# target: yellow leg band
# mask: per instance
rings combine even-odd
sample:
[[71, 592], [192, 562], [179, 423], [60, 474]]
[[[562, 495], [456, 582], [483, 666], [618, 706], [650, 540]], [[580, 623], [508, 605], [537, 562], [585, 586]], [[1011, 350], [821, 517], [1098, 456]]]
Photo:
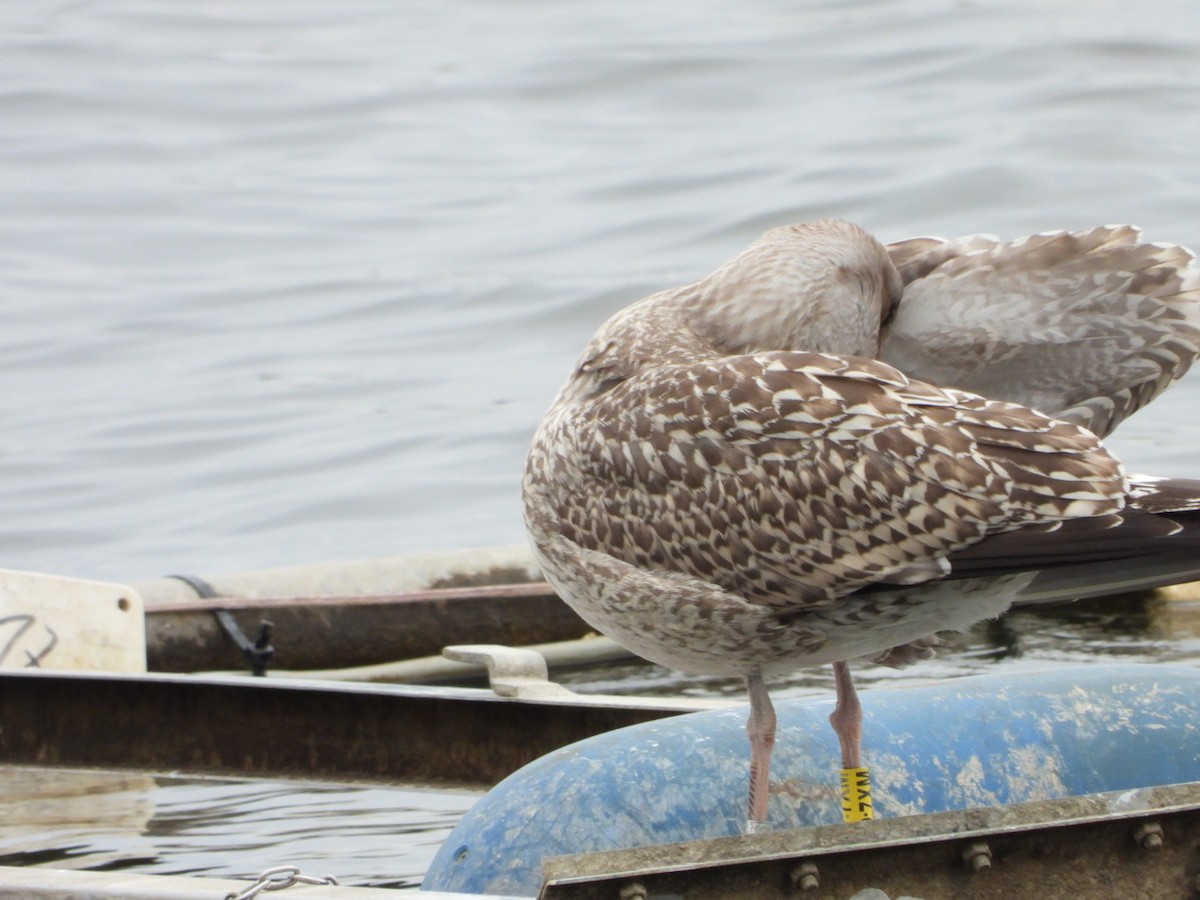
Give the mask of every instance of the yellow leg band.
[[869, 770], [865, 767], [842, 768], [839, 772], [842, 817], [844, 822], [855, 822], [873, 819], [873, 806]]

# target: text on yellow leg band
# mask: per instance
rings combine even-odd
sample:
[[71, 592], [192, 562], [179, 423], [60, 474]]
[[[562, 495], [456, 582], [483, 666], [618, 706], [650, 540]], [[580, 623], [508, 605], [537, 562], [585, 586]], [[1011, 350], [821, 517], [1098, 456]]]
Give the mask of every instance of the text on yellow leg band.
[[842, 817], [844, 822], [855, 822], [873, 819], [873, 807], [869, 772], [866, 767], [841, 768], [839, 772]]

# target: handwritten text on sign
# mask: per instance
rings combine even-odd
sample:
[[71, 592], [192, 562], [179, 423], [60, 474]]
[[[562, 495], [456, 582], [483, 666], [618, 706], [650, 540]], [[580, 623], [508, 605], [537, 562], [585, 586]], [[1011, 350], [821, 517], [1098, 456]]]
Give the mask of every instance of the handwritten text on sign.
[[145, 672], [145, 639], [144, 606], [137, 592], [125, 586], [0, 569], [0, 670], [44, 669], [122, 672]]

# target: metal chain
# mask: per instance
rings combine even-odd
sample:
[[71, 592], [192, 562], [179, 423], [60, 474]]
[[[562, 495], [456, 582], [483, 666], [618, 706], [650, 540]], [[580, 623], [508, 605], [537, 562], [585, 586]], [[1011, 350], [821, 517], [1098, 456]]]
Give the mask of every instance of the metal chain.
[[262, 872], [255, 883], [240, 893], [229, 893], [223, 900], [250, 900], [262, 892], [282, 890], [299, 884], [318, 885], [339, 885], [337, 880], [334, 876], [315, 877], [303, 875], [297, 866], [279, 866]]

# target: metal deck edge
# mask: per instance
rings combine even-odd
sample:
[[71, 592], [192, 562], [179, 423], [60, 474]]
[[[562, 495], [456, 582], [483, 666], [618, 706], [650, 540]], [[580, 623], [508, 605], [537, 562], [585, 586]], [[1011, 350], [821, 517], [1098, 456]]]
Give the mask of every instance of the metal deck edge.
[[221, 676], [79, 674], [47, 671], [0, 672], [0, 762], [60, 766], [88, 766], [387, 782], [491, 786], [528, 762], [570, 743], [617, 728], [705, 708], [703, 704], [587, 695], [529, 699], [500, 697], [488, 690]]
[[[615, 895], [621, 886], [637, 882], [659, 885], [662, 890], [687, 890], [682, 886], [703, 883], [707, 892], [687, 896], [727, 897], [716, 884], [736, 877], [753, 879], [751, 872], [793, 867], [807, 860], [819, 861], [824, 870], [833, 858], [866, 857], [896, 850], [912, 853], [917, 848], [949, 843], [958, 848], [984, 846], [1001, 838], [1015, 841], [1094, 826], [1126, 824], [1130, 833], [1139, 822], [1164, 821], [1186, 815], [1195, 816], [1200, 808], [1200, 782], [1196, 782], [1027, 802], [992, 808], [976, 808], [869, 821], [550, 858], [543, 860], [542, 900], [568, 900]], [[942, 854], [947, 859], [960, 859], [961, 851]]]

